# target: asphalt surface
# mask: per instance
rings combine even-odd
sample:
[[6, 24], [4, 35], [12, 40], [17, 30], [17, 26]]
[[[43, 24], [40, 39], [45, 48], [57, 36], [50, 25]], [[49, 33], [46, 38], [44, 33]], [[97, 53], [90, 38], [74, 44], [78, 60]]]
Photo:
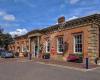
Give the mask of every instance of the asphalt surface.
[[93, 70], [85, 72], [71, 69], [56, 67], [47, 65], [41, 64], [34, 62], [30, 61], [32, 62], [27, 61], [25, 62], [26, 61], [22, 62], [16, 62], [16, 61], [14, 62], [8, 61], [8, 63], [0, 63], [0, 80], [100, 80], [100, 68]]

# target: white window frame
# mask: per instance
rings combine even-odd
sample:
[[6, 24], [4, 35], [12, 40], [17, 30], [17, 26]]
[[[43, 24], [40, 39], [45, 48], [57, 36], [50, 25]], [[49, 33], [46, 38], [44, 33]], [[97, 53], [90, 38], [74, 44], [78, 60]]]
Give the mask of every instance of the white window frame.
[[23, 53], [24, 51], [24, 44], [21, 45], [22, 51]]
[[17, 52], [20, 52], [20, 47], [17, 47]]
[[22, 52], [26, 52], [27, 50], [27, 49], [26, 45], [22, 44], [21, 47]]
[[83, 34], [81, 33], [77, 33], [73, 35], [74, 45], [74, 53], [83, 53], [81, 52], [76, 52], [75, 41], [75, 36], [81, 35], [81, 39], [82, 49], [83, 51]]
[[[58, 54], [62, 54], [64, 52], [62, 51], [63, 52], [59, 51], [59, 43], [58, 39], [61, 38], [62, 38], [63, 41], [63, 37], [61, 36], [62, 37], [58, 37], [57, 40], [57, 52]], [[64, 44], [64, 41], [63, 42]], [[63, 45], [63, 44], [62, 43], [62, 45]]]
[[48, 44], [50, 47], [49, 43], [50, 45], [50, 41], [46, 41], [46, 53], [50, 53], [50, 51], [48, 51]]

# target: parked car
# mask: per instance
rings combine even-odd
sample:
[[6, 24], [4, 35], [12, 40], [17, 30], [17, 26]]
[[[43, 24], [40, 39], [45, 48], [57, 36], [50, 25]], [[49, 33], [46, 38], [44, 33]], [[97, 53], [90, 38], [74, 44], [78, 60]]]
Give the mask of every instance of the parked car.
[[67, 56], [67, 61], [72, 62], [74, 62], [79, 59], [79, 57], [74, 55], [75, 54], [69, 54], [68, 58]]
[[6, 51], [2, 51], [1, 54], [1, 58], [14, 58], [14, 57], [13, 53]]
[[68, 58], [67, 56], [67, 61], [70, 62], [82, 63], [83, 61], [83, 59], [82, 54], [69, 54]]
[[6, 50], [0, 49], [0, 55], [1, 57], [1, 53], [5, 51]]

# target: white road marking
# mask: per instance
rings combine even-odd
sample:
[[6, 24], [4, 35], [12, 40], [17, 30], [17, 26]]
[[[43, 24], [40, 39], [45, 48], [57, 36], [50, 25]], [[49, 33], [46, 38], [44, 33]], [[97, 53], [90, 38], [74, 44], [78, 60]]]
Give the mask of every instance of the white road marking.
[[37, 63], [46, 65], [58, 67], [63, 68], [71, 69], [79, 71], [87, 72], [88, 71], [92, 71], [96, 69], [100, 68], [100, 67], [98, 67], [90, 69], [84, 69], [78, 68], [67, 66], [60, 65], [56, 64], [47, 64], [44, 62], [35, 62]]

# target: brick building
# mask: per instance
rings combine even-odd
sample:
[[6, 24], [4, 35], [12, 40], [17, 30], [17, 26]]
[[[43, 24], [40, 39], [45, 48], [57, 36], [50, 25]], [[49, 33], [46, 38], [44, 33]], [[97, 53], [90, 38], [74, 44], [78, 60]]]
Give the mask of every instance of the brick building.
[[22, 56], [22, 54], [26, 54], [24, 53], [29, 52], [29, 42], [27, 36], [27, 34], [24, 35], [15, 37], [14, 40], [14, 42], [13, 43], [9, 45], [9, 50], [15, 52], [20, 53], [17, 55]]
[[[65, 19], [66, 18], [62, 17], [58, 19], [58, 24], [52, 26], [39, 30], [34, 30], [25, 34], [27, 35], [24, 39], [25, 39], [25, 44], [27, 41], [28, 45], [28, 50], [34, 57], [38, 57], [45, 53], [50, 53], [52, 57], [52, 54], [56, 56], [56, 59], [58, 56], [63, 57], [66, 53], [66, 55], [70, 54], [74, 54], [78, 53], [79, 54], [83, 54], [83, 56], [84, 58], [88, 56], [89, 58], [94, 60], [94, 58], [99, 57], [100, 57], [100, 14], [93, 14], [88, 16], [75, 19], [69, 21], [65, 21]], [[18, 40], [16, 37], [15, 44], [16, 45], [20, 42], [19, 44], [22, 45], [24, 43], [23, 40], [23, 36], [19, 37]], [[52, 49], [54, 49], [54, 54], [52, 53]], [[17, 49], [14, 50], [18, 50], [18, 47], [17, 45], [17, 48]], [[25, 46], [24, 44], [23, 46]], [[22, 50], [21, 48], [20, 50]]]

